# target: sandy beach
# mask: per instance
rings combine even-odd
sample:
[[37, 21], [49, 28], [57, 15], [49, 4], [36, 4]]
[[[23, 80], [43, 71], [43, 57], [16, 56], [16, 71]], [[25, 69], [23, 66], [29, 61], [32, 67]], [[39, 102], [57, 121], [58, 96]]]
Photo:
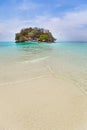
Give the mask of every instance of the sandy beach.
[[[51, 47], [43, 45], [39, 48], [38, 45], [36, 48], [31, 45], [31, 48], [24, 46], [13, 47], [13, 52], [11, 47], [10, 51], [9, 48], [3, 49], [2, 50], [3, 52], [0, 59], [0, 115], [0, 130], [87, 130], [87, 81], [86, 69], [87, 67], [85, 57], [87, 55], [82, 55], [82, 60], [77, 60], [78, 54], [82, 54], [83, 53], [78, 53], [76, 52], [77, 55], [73, 55], [76, 53], [69, 53], [70, 49], [66, 51], [65, 48], [62, 50], [55, 50], [56, 46]], [[41, 50], [42, 46], [46, 48]], [[4, 52], [7, 50], [7, 53]], [[72, 59], [74, 59], [74, 63], [73, 61]], [[59, 47], [58, 44], [57, 47]], [[80, 67], [79, 65], [80, 62]]]
[[8, 78], [8, 82], [7, 82], [3, 79], [5, 82], [0, 82], [0, 130], [86, 130], [87, 128], [87, 96], [85, 92], [81, 89], [72, 84], [68, 81], [57, 77], [55, 76], [50, 72], [46, 74], [46, 71], [45, 74], [38, 76], [30, 78], [26, 77], [28, 78], [25, 80], [18, 80], [10, 82]]

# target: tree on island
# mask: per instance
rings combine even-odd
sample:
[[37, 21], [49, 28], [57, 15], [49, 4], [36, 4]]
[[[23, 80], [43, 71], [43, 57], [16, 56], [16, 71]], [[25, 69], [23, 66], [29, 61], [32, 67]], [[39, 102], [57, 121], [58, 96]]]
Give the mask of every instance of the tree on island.
[[34, 27], [36, 28], [28, 27], [30, 28], [25, 28], [20, 31], [20, 33], [16, 33], [15, 37], [15, 41], [18, 42], [34, 41], [41, 42], [49, 42], [47, 43], [55, 42], [56, 39], [54, 38], [49, 30], [46, 30], [42, 28], [40, 28]]

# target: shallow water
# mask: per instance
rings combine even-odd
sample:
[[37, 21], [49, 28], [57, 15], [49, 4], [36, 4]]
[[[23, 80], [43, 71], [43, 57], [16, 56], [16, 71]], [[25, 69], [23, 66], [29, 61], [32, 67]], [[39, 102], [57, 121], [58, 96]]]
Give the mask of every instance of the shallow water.
[[86, 92], [87, 90], [87, 43], [77, 42], [61, 42], [49, 44], [43, 43], [36, 43], [16, 44], [13, 42], [0, 42], [0, 83], [14, 82], [17, 80], [26, 79], [33, 77], [42, 75], [49, 74], [49, 72], [52, 74], [57, 78], [63, 78], [61, 79], [67, 80], [76, 86], [81, 88], [82, 89]]

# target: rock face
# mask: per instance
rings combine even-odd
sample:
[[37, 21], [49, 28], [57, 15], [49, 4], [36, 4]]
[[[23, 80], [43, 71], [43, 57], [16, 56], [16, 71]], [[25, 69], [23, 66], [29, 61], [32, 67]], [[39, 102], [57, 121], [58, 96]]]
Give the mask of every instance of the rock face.
[[49, 42], [47, 43], [55, 42], [56, 39], [54, 38], [49, 30], [46, 30], [42, 28], [40, 28], [34, 27], [36, 28], [28, 27], [30, 28], [26, 28], [22, 29], [19, 33], [16, 33], [15, 37], [15, 41], [18, 42], [34, 41], [41, 42]]

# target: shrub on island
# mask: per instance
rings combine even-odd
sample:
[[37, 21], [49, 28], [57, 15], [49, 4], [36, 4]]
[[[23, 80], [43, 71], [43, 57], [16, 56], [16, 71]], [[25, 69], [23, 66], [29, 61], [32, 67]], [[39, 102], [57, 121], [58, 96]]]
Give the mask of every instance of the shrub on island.
[[18, 42], [34, 41], [39, 42], [45, 42], [50, 43], [55, 42], [56, 39], [53, 37], [52, 33], [48, 30], [42, 29], [44, 28], [40, 28], [34, 27], [36, 28], [28, 27], [30, 28], [26, 28], [22, 29], [19, 33], [16, 33], [15, 37], [15, 41]]

